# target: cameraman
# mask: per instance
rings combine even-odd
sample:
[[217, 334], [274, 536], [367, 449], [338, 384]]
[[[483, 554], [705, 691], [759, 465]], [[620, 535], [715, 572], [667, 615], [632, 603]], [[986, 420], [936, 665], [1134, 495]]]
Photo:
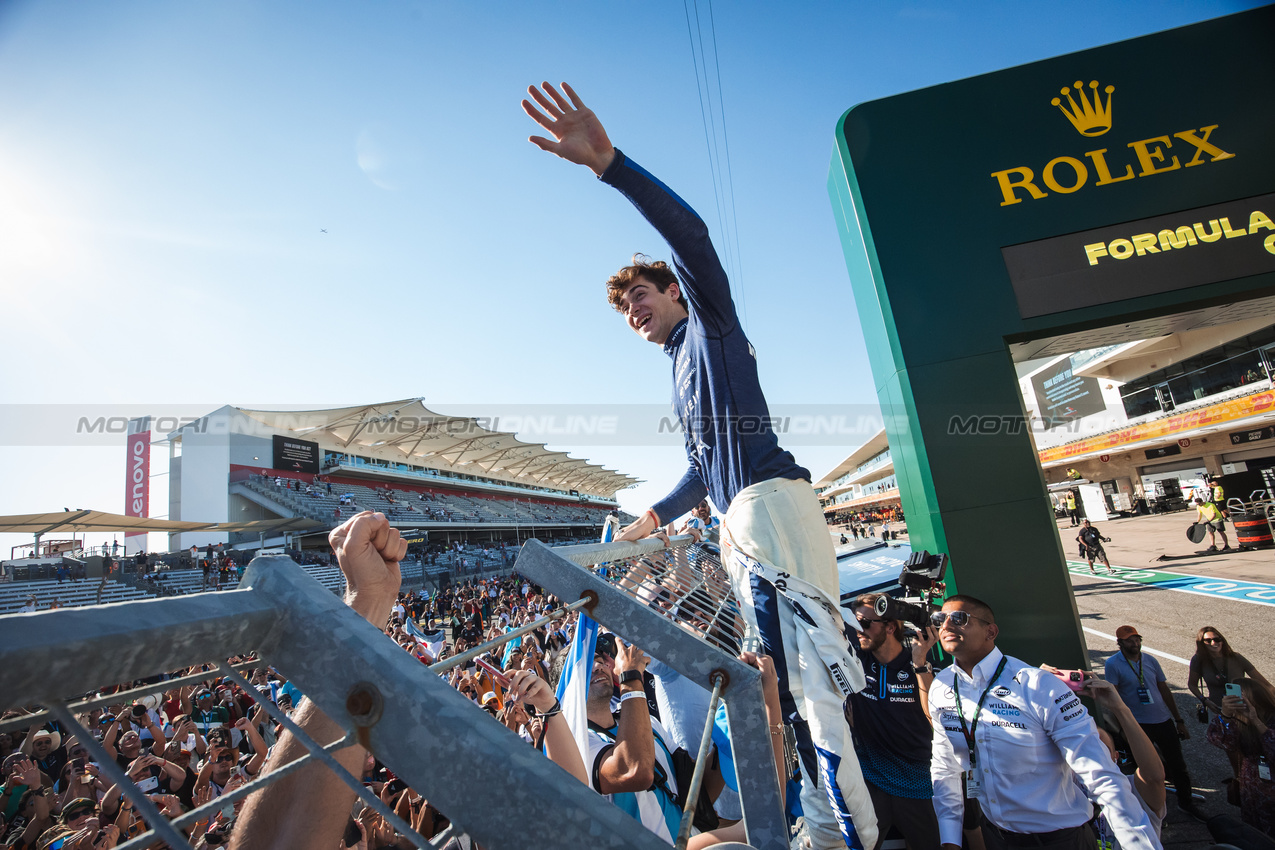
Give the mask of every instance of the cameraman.
[[901, 620], [877, 618], [874, 607], [882, 594], [870, 593], [858, 597], [851, 606], [859, 626], [855, 651], [864, 669], [867, 685], [862, 691], [852, 694], [846, 702], [846, 713], [864, 778], [878, 821], [878, 849], [893, 826], [897, 827], [913, 850], [937, 850], [940, 845], [938, 822], [932, 802], [933, 791], [930, 776], [932, 730], [928, 716], [927, 693], [935, 675], [926, 655], [938, 640], [938, 631], [930, 626], [912, 640], [910, 650], [903, 645], [904, 628]]

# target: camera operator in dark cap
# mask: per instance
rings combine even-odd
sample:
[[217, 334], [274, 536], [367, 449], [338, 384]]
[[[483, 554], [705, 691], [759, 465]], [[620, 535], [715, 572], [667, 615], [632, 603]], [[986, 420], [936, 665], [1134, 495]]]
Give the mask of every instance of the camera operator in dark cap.
[[938, 638], [938, 631], [930, 626], [910, 640], [910, 648], [904, 646], [904, 622], [876, 615], [875, 607], [882, 594], [871, 593], [859, 596], [851, 607], [859, 627], [854, 648], [863, 667], [867, 686], [847, 699], [846, 712], [866, 786], [871, 797], [878, 824], [878, 849], [893, 826], [899, 830], [912, 850], [937, 850], [940, 844], [938, 824], [933, 805], [930, 766], [932, 733], [927, 710], [927, 693], [935, 674], [926, 657]]

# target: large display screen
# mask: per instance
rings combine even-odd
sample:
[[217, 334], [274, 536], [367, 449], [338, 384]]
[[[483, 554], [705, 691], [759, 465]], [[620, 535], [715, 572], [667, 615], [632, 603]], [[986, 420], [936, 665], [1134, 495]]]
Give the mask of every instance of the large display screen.
[[273, 434], [273, 469], [317, 474], [320, 470], [319, 453], [319, 446], [317, 442], [301, 440]]
[[1106, 406], [1102, 397], [1098, 380], [1092, 377], [1074, 375], [1072, 359], [1067, 358], [1033, 376], [1031, 380], [1041, 415], [1047, 430], [1058, 424], [1105, 410]]

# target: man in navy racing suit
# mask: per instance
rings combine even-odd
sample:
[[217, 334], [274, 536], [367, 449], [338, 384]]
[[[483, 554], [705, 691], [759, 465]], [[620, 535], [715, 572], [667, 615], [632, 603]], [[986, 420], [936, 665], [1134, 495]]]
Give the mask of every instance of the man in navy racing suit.
[[524, 99], [523, 110], [554, 137], [531, 136], [531, 143], [568, 161], [589, 167], [602, 181], [621, 191], [672, 248], [673, 266], [639, 256], [607, 281], [608, 299], [636, 333], [663, 348], [673, 361], [674, 404], [685, 434], [689, 469], [671, 492], [616, 538], [636, 542], [695, 507], [707, 495], [725, 516], [721, 551], [744, 615], [761, 639], [762, 650], [776, 661], [783, 711], [797, 733], [803, 773], [802, 805], [812, 847], [872, 847], [876, 842], [876, 821], [842, 711], [844, 699], [864, 686], [862, 667], [849, 650], [841, 614], [834, 547], [807, 472], [778, 443], [758, 378], [755, 354], [736, 316], [728, 281], [702, 220], [683, 200], [612, 145], [600, 121], [565, 82], [561, 92], [548, 83], [528, 89], [535, 105]]

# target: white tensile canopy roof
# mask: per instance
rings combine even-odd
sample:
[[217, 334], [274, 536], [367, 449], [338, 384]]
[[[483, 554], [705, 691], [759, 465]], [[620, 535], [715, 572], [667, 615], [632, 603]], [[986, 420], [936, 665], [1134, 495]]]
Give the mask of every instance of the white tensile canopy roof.
[[322, 526], [319, 522], [302, 517], [296, 517], [235, 523], [218, 523], [156, 519], [121, 515], [93, 510], [70, 511], [0, 516], [0, 533], [30, 533], [42, 536], [50, 533], [119, 532], [152, 532], [215, 531], [219, 532], [301, 530]]
[[610, 498], [619, 490], [639, 484], [637, 478], [546, 448], [545, 444], [522, 442], [514, 433], [488, 430], [474, 418], [448, 416], [430, 411], [419, 398], [377, 404], [322, 410], [298, 411], [237, 410], [275, 430], [319, 443], [323, 448], [506, 481], [523, 486], [546, 487]]

